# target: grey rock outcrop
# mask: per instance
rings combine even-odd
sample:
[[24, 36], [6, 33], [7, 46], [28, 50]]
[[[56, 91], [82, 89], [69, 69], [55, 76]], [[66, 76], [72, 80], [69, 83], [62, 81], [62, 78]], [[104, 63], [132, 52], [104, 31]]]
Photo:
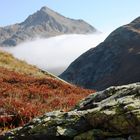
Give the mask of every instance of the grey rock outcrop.
[[95, 93], [90, 95], [85, 99], [80, 102], [72, 111], [66, 112], [57, 111], [44, 114], [44, 115], [38, 118], [33, 119], [30, 123], [26, 124], [24, 127], [16, 129], [8, 133], [2, 138], [3, 140], [7, 138], [11, 139], [20, 140], [26, 139], [27, 140], [55, 140], [114, 140], [140, 140], [140, 83], [135, 83], [133, 84], [117, 87], [111, 87], [103, 91]]
[[37, 37], [46, 38], [53, 36], [64, 34], [70, 34], [74, 33], [78, 34], [95, 33], [97, 30], [93, 27], [84, 21], [82, 20], [76, 20], [68, 18], [65, 17], [46, 7], [42, 7], [41, 9], [32, 15], [29, 16], [25, 21], [21, 23], [8, 26], [0, 28], [0, 46], [15, 46], [20, 43], [22, 42], [31, 40]]
[[140, 81], [140, 17], [139, 17], [129, 24], [121, 27], [112, 32], [105, 40], [104, 42], [86, 52], [74, 61], [60, 76], [63, 79], [74, 84], [87, 88], [99, 90], [102, 90], [110, 86], [114, 86], [119, 85], [128, 84]]

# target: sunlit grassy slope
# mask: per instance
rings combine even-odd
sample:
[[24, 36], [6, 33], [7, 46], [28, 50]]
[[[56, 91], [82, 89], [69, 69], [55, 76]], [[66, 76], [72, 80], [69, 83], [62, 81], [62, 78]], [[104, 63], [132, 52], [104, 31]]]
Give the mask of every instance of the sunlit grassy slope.
[[50, 76], [48, 72], [48, 75], [47, 72], [45, 74], [40, 70], [36, 67], [28, 64], [24, 61], [19, 60], [14, 58], [11, 54], [1, 51], [0, 52], [0, 66], [4, 68], [7, 68], [9, 70], [21, 73], [21, 74], [25, 74], [34, 76], [39, 77], [43, 77], [47, 75], [47, 76]]

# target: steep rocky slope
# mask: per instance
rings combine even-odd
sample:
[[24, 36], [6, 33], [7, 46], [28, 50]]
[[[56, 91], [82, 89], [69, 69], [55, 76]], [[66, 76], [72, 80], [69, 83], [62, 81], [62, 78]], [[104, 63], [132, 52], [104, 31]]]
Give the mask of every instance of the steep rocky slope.
[[34, 119], [29, 123], [24, 126], [24, 127], [16, 129], [6, 134], [5, 137], [1, 137], [1, 139], [5, 139], [9, 137], [9, 139], [24, 140], [24, 139], [29, 140], [69, 140], [140, 140], [140, 83], [135, 83], [133, 84], [117, 87], [111, 87], [103, 91], [92, 94], [83, 100], [76, 106], [74, 110], [67, 112], [61, 112], [59, 111], [47, 113], [40, 117]]
[[47, 37], [54, 36], [62, 34], [70, 34], [74, 33], [79, 34], [91, 33], [95, 33], [97, 30], [93, 27], [84, 21], [82, 20], [76, 20], [68, 18], [65, 17], [46, 7], [42, 7], [40, 10], [33, 14], [28, 17], [25, 21], [21, 23], [8, 26], [0, 28], [0, 37], [1, 35], [0, 42], [0, 46], [14, 46], [24, 41], [28, 41], [34, 39], [32, 38], [41, 37], [45, 38]]
[[60, 75], [61, 78], [74, 84], [82, 86], [86, 88], [91, 88], [99, 90], [101, 90], [113, 85], [118, 85], [127, 84], [140, 81], [140, 17], [133, 21], [129, 24], [121, 27], [112, 32], [105, 40], [104, 42], [100, 44], [95, 48], [93, 48], [88, 51], [75, 60], [67, 69], [65, 72]]

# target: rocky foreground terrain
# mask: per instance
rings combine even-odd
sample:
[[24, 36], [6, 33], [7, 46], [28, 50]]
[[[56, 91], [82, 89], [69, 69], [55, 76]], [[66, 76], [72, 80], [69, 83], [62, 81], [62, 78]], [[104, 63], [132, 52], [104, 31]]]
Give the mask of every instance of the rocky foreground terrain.
[[74, 109], [68, 112], [64, 112], [58, 111], [47, 113], [40, 117], [34, 119], [29, 123], [24, 126], [25, 127], [18, 128], [8, 133], [0, 138], [4, 140], [6, 139], [25, 140], [139, 140], [140, 138], [140, 83], [135, 83], [128, 85], [115, 87], [111, 87], [103, 91], [95, 93], [90, 95], [79, 103]]
[[66, 71], [61, 74], [60, 77], [65, 80], [74, 84], [82, 86], [86, 88], [90, 88], [98, 90], [102, 90], [108, 87], [118, 85], [128, 84], [140, 81], [140, 17], [130, 23], [119, 28], [114, 31], [106, 38], [104, 42], [86, 52], [78, 58], [68, 67]]
[[0, 46], [15, 46], [20, 43], [25, 41], [29, 41], [39, 37], [40, 38], [47, 38], [53, 36], [64, 34], [73, 34], [73, 33], [77, 34], [81, 34], [94, 33], [98, 31], [93, 27], [84, 21], [82, 20], [77, 20], [68, 18], [63, 16], [56, 12], [52, 10], [47, 7], [42, 7], [40, 10], [33, 14], [29, 16], [26, 20], [21, 23], [16, 24], [3, 27], [0, 28]]

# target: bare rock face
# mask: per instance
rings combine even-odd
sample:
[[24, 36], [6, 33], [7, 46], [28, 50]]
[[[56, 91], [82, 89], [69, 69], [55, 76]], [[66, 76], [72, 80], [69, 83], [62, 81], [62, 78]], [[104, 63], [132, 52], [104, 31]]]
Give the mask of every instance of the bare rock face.
[[8, 26], [1, 28], [0, 29], [0, 46], [15, 46], [20, 43], [24, 41], [31, 40], [34, 38], [38, 37], [42, 37], [45, 38], [62, 34], [70, 34], [74, 33], [78, 34], [95, 33], [97, 30], [93, 27], [84, 21], [82, 20], [76, 20], [68, 18], [65, 17], [46, 7], [42, 7], [41, 9], [32, 15], [29, 16], [25, 21], [21, 23]]
[[133, 84], [116, 87], [111, 87], [103, 91], [95, 93], [90, 95], [85, 99], [80, 102], [72, 111], [66, 112], [57, 111], [44, 114], [43, 116], [34, 119], [29, 123], [24, 126], [25, 127], [18, 128], [8, 133], [0, 138], [4, 140], [8, 139], [15, 140], [73, 140], [140, 140], [140, 83], [135, 83]]
[[98, 90], [102, 90], [110, 86], [120, 85], [125, 84], [127, 84], [140, 81], [140, 18], [138, 18], [134, 20], [134, 21], [127, 25], [125, 25], [117, 29], [108, 36], [103, 43], [99, 44], [96, 48], [93, 48], [86, 52], [78, 58], [67, 68], [65, 72], [60, 75], [61, 78], [65, 80], [74, 84], [82, 86], [86, 88], [94, 89]]

